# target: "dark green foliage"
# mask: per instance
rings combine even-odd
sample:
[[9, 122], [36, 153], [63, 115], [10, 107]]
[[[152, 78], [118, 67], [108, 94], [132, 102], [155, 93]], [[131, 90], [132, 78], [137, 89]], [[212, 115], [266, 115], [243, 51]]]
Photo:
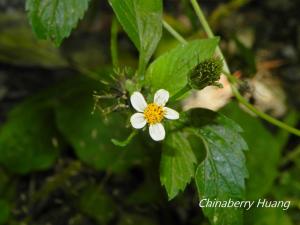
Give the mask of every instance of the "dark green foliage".
[[[0, 135], [0, 163], [11, 171], [22, 174], [37, 170], [42, 170], [51, 167], [58, 156], [59, 150], [62, 146], [60, 140], [57, 130], [53, 122], [54, 120], [54, 114], [48, 109], [31, 108], [19, 107], [10, 117], [6, 125], [2, 127]], [[30, 106], [34, 108], [34, 105]]]

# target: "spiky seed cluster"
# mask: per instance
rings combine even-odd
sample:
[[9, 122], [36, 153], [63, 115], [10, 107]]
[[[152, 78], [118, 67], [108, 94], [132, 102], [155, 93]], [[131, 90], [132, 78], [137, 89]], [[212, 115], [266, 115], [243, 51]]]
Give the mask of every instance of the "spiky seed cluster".
[[189, 77], [189, 85], [194, 89], [200, 90], [208, 86], [214, 85], [215, 86], [222, 87], [222, 85], [221, 84], [217, 82], [220, 78], [222, 71], [223, 67], [223, 63], [221, 59], [218, 57], [215, 57], [208, 59], [201, 62], [197, 65], [194, 68], [189, 74], [188, 79]]

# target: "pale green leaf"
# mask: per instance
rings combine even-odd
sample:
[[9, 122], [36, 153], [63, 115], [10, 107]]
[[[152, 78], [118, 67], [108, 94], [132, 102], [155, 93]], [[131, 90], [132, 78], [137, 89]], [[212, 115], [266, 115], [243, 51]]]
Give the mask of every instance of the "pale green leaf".
[[174, 198], [179, 192], [184, 190], [186, 186], [191, 180], [194, 175], [195, 171], [196, 156], [195, 156], [191, 147], [184, 133], [180, 132], [176, 132], [174, 133], [170, 133], [166, 140], [164, 141], [161, 159], [160, 168], [160, 178], [162, 185], [164, 185], [167, 191], [169, 199]]
[[60, 45], [64, 38], [68, 37], [71, 33], [72, 29], [75, 28], [79, 20], [83, 18], [84, 14], [88, 7], [90, 0], [26, 0], [26, 9], [28, 12], [28, 16], [34, 32], [35, 32], [38, 38], [43, 39], [50, 39], [54, 41], [56, 45]]
[[213, 56], [219, 40], [219, 38], [211, 38], [213, 39], [196, 40], [189, 43], [185, 45], [181, 44], [179, 46], [157, 58], [149, 67], [146, 73], [146, 84], [151, 88], [152, 92], [162, 88], [168, 90], [170, 93], [172, 95], [176, 93], [186, 85], [188, 80], [187, 76], [190, 70], [191, 70], [200, 62]]

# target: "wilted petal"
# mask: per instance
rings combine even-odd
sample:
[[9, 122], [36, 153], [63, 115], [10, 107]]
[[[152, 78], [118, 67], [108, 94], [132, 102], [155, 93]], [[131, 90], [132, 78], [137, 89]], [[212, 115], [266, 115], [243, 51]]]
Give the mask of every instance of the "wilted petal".
[[166, 107], [164, 107], [164, 113], [165, 111], [164, 117], [168, 119], [173, 120], [179, 119], [179, 113], [176, 111], [170, 108]]
[[134, 128], [139, 129], [143, 128], [146, 124], [146, 119], [145, 119], [143, 114], [141, 113], [136, 113], [132, 115], [130, 119], [131, 124]]
[[158, 90], [155, 94], [154, 99], [154, 103], [155, 103], [160, 106], [164, 106], [167, 102], [169, 98], [169, 92], [163, 89]]
[[151, 138], [155, 141], [160, 141], [164, 139], [165, 137], [165, 130], [162, 124], [161, 123], [157, 123], [157, 124], [150, 125], [149, 127], [149, 131]]
[[133, 108], [139, 112], [143, 112], [147, 106], [147, 104], [143, 96], [140, 92], [134, 92], [131, 96], [130, 98], [132, 106], [133, 106]]

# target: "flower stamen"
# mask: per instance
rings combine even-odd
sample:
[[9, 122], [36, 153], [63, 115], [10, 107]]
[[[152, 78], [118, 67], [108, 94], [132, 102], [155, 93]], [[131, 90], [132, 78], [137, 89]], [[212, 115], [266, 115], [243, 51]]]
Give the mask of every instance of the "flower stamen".
[[164, 117], [165, 112], [162, 106], [160, 106], [155, 103], [149, 103], [144, 111], [144, 116], [148, 124], [152, 125], [153, 124], [160, 123]]

